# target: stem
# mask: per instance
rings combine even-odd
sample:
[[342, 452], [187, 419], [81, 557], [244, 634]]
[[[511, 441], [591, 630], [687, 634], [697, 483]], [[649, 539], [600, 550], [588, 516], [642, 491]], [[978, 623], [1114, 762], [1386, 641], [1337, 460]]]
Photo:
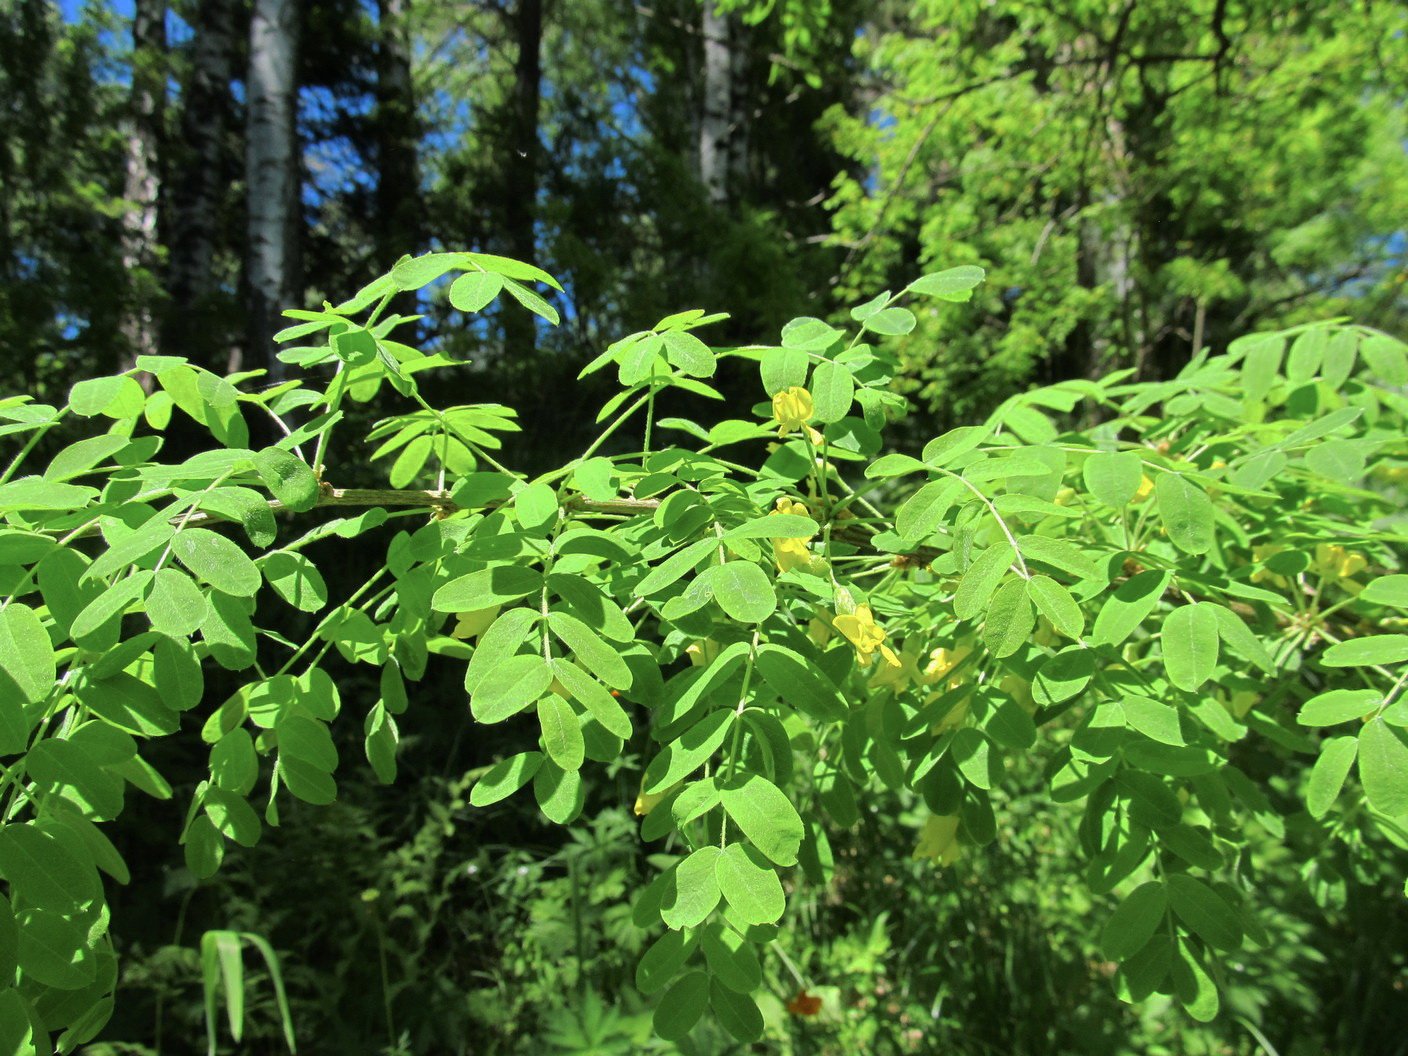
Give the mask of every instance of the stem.
[[981, 500], [997, 523], [1013, 549], [1017, 560], [1019, 574], [1025, 579], [1031, 580], [1031, 574], [1028, 570], [1016, 539], [1005, 521], [1001, 516], [994, 505], [982, 491], [961, 475], [940, 467], [936, 467], [938, 471], [959, 481]]

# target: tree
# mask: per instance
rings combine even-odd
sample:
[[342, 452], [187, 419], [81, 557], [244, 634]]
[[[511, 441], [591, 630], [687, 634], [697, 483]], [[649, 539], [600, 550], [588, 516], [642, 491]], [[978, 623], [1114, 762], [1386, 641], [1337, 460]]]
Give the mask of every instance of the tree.
[[907, 360], [923, 402], [950, 421], [985, 411], [1012, 389], [1033, 380], [1094, 376], [1125, 364], [1150, 377], [1170, 377], [1201, 343], [1218, 343], [1256, 324], [1292, 321], [1329, 304], [1367, 322], [1393, 326], [1394, 251], [1387, 237], [1400, 223], [1383, 208], [1408, 190], [1397, 103], [1402, 91], [1404, 13], [1401, 6], [1252, 3], [1090, 3], [970, 5], [930, 0], [890, 10], [858, 43], [881, 89], [871, 110], [836, 117], [837, 142], [858, 165], [832, 196], [837, 242], [847, 250], [843, 290], [853, 295], [936, 256], [996, 262], [982, 315], [969, 321], [938, 313], [920, 319]]
[[224, 200], [226, 187], [233, 181], [236, 164], [228, 143], [235, 123], [230, 88], [237, 56], [234, 0], [198, 0], [192, 11], [192, 32], [185, 78], [182, 83], [179, 134], [169, 154], [174, 177], [165, 189], [170, 218], [167, 282], [170, 304], [163, 346], [208, 368], [235, 362], [231, 331], [220, 290], [220, 261], [227, 248], [224, 236], [229, 203]]
[[166, 88], [165, 26], [166, 10], [165, 0], [138, 0], [134, 7], [132, 41], [131, 80], [124, 191], [127, 210], [123, 219], [123, 267], [131, 279], [130, 303], [126, 305], [120, 327], [124, 345], [124, 366], [130, 367], [138, 356], [158, 353], [157, 305], [160, 289], [158, 209], [162, 185], [162, 151]]
[[[613, 344], [582, 372], [612, 371], [623, 386], [583, 454], [530, 478], [499, 461], [516, 415], [503, 405], [434, 406], [421, 388], [447, 362], [396, 341], [381, 316], [392, 297], [447, 280], [461, 304], [506, 296], [551, 318], [535, 287], [558, 285], [545, 271], [501, 257], [465, 251], [410, 258], [333, 309], [294, 313], [287, 358], [327, 382], [251, 391], [173, 358], [158, 363], [151, 396], [128, 373], [78, 383], [61, 409], [21, 399], [23, 447], [0, 475], [9, 544], [0, 553], [0, 751], [6, 758], [0, 862], [12, 984], [0, 990], [0, 1027], [34, 1051], [55, 1031], [66, 1052], [98, 1035], [111, 1012], [116, 966], [103, 875], [122, 882], [129, 868], [103, 830], [124, 813], [127, 786], [164, 800], [174, 791], [148, 754], [194, 713], [209, 753], [180, 830], [188, 870], [207, 878], [298, 802], [326, 807], [349, 778], [333, 736], [362, 673], [372, 696], [356, 727], [378, 780], [395, 780], [402, 728], [419, 722], [414, 686], [438, 663], [453, 664], [475, 723], [522, 736], [468, 791], [472, 810], [528, 795], [552, 824], [573, 825], [599, 772], [640, 762], [641, 839], [662, 845], [628, 915], [652, 939], [633, 977], [661, 1037], [683, 1043], [708, 1011], [724, 1033], [751, 1044], [767, 1029], [753, 996], [803, 885], [827, 885], [838, 863], [830, 843], [876, 804], [924, 804], [916, 856], [951, 865], [993, 843], [1008, 767], [1038, 775], [1051, 810], [1078, 811], [1080, 874], [1102, 910], [1086, 944], [1117, 965], [1116, 993], [1132, 1003], [1167, 994], [1200, 1023], [1217, 1017], [1227, 981], [1255, 988], [1242, 959], [1269, 941], [1258, 915], [1267, 832], [1317, 825], [1307, 869], [1332, 848], [1401, 883], [1402, 818], [1408, 815], [1408, 579], [1401, 536], [1385, 518], [1402, 509], [1408, 345], [1357, 325], [1311, 324], [1242, 339], [1224, 354], [1199, 354], [1174, 382], [1070, 381], [1008, 398], [985, 422], [936, 435], [918, 457], [882, 451], [881, 432], [902, 401], [889, 390], [893, 346], [918, 320], [902, 302], [964, 304], [984, 277], [971, 265], [933, 273], [856, 307], [850, 335], [812, 317], [792, 321], [779, 344], [712, 350], [698, 335], [720, 318], [687, 310]], [[728, 358], [754, 364], [766, 401], [754, 416], [707, 425], [654, 413], [667, 389], [698, 396]], [[389, 489], [337, 488], [352, 404], [385, 392], [411, 405], [350, 439], [350, 464], [389, 459]], [[322, 543], [367, 545], [392, 521], [385, 559], [342, 601], [329, 596]], [[152, 461], [151, 421], [177, 412], [210, 431], [211, 453], [173, 465]], [[260, 938], [223, 929], [205, 939], [209, 985], [242, 994], [241, 945]], [[324, 412], [295, 434], [251, 452], [246, 417], [299, 406]], [[314, 617], [300, 643], [252, 619], [263, 600]], [[34, 469], [41, 441], [70, 420], [101, 426]], [[1095, 400], [1110, 416], [1096, 431], [1061, 428], [1082, 400]], [[638, 426], [643, 439], [612, 455], [607, 442]], [[313, 521], [280, 545], [281, 516]], [[231, 998], [231, 1027], [239, 1033], [243, 998]]]
[[274, 378], [281, 376], [283, 366], [273, 358], [273, 342], [280, 306], [299, 302], [299, 234], [301, 227], [301, 161], [297, 124], [298, 88], [296, 74], [302, 12], [297, 0], [255, 0], [251, 22], [247, 87], [246, 171], [248, 214], [246, 276], [249, 298], [249, 313], [243, 364], [250, 367], [267, 367]]

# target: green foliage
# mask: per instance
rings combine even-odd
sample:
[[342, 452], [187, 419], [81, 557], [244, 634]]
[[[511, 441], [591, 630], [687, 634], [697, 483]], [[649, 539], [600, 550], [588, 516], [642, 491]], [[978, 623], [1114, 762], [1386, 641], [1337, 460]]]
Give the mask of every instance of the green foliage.
[[[400, 741], [426, 706], [411, 687], [434, 668], [456, 670], [469, 715], [515, 746], [455, 803], [475, 811], [529, 797], [549, 822], [607, 846], [624, 771], [641, 774], [636, 809], [651, 871], [596, 890], [620, 951], [643, 952], [633, 975], [659, 1038], [753, 1041], [786, 1033], [774, 989], [809, 900], [839, 880], [837, 845], [883, 802], [923, 827], [915, 858], [954, 864], [1003, 854], [1011, 781], [1072, 824], [1089, 906], [1072, 915], [1072, 933], [1108, 957], [1116, 995], [1133, 1005], [1168, 997], [1199, 1022], [1211, 1021], [1275, 941], [1257, 878], [1273, 839], [1300, 830], [1304, 869], [1321, 869], [1333, 846], [1361, 876], [1402, 875], [1408, 795], [1408, 679], [1401, 518], [1408, 349], [1385, 334], [1333, 323], [1256, 336], [1154, 384], [1119, 373], [1011, 396], [984, 423], [935, 437], [917, 458], [883, 453], [882, 431], [899, 412], [892, 343], [915, 323], [905, 295], [961, 302], [980, 278], [971, 268], [935, 274], [859, 308], [850, 335], [816, 318], [793, 321], [774, 345], [712, 350], [692, 332], [717, 318], [685, 312], [614, 344], [583, 373], [615, 364], [623, 389], [600, 413], [601, 435], [577, 457], [531, 479], [498, 461], [515, 415], [498, 405], [439, 409], [424, 396], [444, 360], [393, 340], [392, 298], [437, 281], [488, 289], [550, 319], [532, 283], [556, 284], [532, 266], [477, 253], [411, 257], [340, 306], [295, 313], [281, 358], [309, 376], [260, 391], [171, 358], [143, 358], [127, 376], [78, 385], [63, 408], [12, 398], [0, 410], [20, 449], [0, 475], [0, 750], [4, 751], [0, 951], [16, 974], [0, 998], [4, 1027], [21, 1051], [71, 1051], [98, 1035], [112, 1011], [117, 965], [105, 890], [129, 871], [104, 829], [126, 810], [128, 787], [167, 800], [176, 785], [153, 763], [163, 739], [198, 725], [209, 763], [188, 801], [179, 839], [194, 877], [217, 878], [302, 807], [334, 804], [350, 782], [342, 728], [355, 727], [376, 778], [395, 780]], [[361, 452], [344, 413], [387, 388], [416, 408], [373, 428], [418, 453], [381, 491], [336, 488], [337, 466]], [[709, 424], [654, 413], [667, 392], [708, 399], [717, 363], [756, 365], [764, 396], [751, 419]], [[203, 940], [207, 1011], [222, 987], [234, 1035], [243, 1023], [241, 936], [259, 947], [280, 996], [279, 958], [244, 926], [224, 926]], [[642, 1044], [632, 1010], [585, 998], [549, 1030], [563, 1048]], [[319, 567], [390, 525], [385, 556], [362, 585], [335, 599]], [[173, 464], [156, 460], [174, 411], [210, 432], [212, 447]], [[267, 629], [268, 610], [308, 616], [301, 641]], [[285, 438], [256, 451], [251, 420], [285, 419]], [[584, 855], [560, 852], [577, 908]], [[1084, 404], [1102, 423], [1080, 432], [1063, 419]], [[41, 443], [83, 432], [40, 465]], [[383, 966], [387, 1033], [396, 1045], [390, 981]], [[450, 894], [440, 881], [417, 890], [438, 907]], [[579, 971], [589, 945], [575, 907]], [[641, 449], [624, 435], [643, 416]]]
[[[1404, 10], [1400, 7], [1250, 0], [1231, 7], [1220, 0], [1155, 0], [1135, 4], [1066, 0], [1042, 5], [921, 0], [891, 7], [855, 43], [877, 86], [862, 107], [835, 106], [824, 126], [855, 165], [833, 187], [835, 243], [847, 251], [840, 289], [847, 306], [913, 269], [959, 259], [992, 269], [974, 312], [929, 309], [900, 347], [906, 389], [944, 421], [956, 424], [985, 415], [1015, 387], [1135, 366], [1143, 377], [1172, 377], [1202, 343], [1218, 348], [1248, 329], [1288, 325], [1342, 313], [1362, 323], [1397, 330], [1403, 326], [1403, 258], [1384, 233], [1400, 228], [1397, 203], [1408, 197], [1408, 161], [1403, 150]], [[1291, 358], [1288, 379], [1306, 380], [1317, 352], [1306, 344]]]

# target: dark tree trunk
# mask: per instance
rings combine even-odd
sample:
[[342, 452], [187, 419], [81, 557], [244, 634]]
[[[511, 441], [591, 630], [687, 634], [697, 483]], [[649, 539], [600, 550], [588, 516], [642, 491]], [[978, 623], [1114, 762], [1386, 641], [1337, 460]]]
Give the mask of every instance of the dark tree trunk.
[[236, 49], [233, 0], [202, 0], [195, 9], [190, 73], [183, 87], [179, 143], [173, 153], [173, 180], [167, 189], [170, 223], [168, 282], [171, 304], [165, 329], [164, 346], [169, 353], [183, 355], [209, 369], [225, 368], [230, 336], [220, 322], [217, 306], [216, 256], [221, 228], [222, 198], [234, 172], [227, 142], [232, 125], [231, 85]]
[[417, 151], [419, 136], [416, 101], [411, 76], [411, 46], [407, 20], [408, 0], [378, 0], [379, 26], [375, 125], [378, 175], [376, 206], [378, 272], [388, 269], [403, 254], [415, 254], [421, 243], [421, 200]]
[[[513, 19], [517, 50], [504, 185], [503, 215], [506, 229], [505, 238], [511, 256], [530, 263], [537, 263], [535, 228], [540, 157], [539, 126], [542, 71], [540, 54], [543, 34], [543, 0], [518, 0]], [[515, 304], [507, 304], [504, 316], [505, 343], [508, 354], [517, 357], [533, 353], [536, 342], [536, 318]]]

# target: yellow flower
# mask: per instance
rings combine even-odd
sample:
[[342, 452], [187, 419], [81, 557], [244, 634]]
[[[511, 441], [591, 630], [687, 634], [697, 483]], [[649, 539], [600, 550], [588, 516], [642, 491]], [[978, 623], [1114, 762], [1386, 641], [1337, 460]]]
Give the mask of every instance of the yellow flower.
[[1314, 570], [1326, 580], [1346, 580], [1368, 567], [1367, 559], [1361, 554], [1348, 551], [1342, 546], [1331, 544], [1318, 544], [1315, 553]]
[[897, 692], [907, 687], [921, 682], [922, 676], [918, 666], [917, 645], [912, 644], [912, 638], [899, 652], [899, 667], [888, 664], [878, 667], [867, 683], [871, 689], [889, 688]]
[[[811, 562], [811, 553], [807, 547], [812, 535], [800, 537], [772, 538], [774, 558], [780, 573], [784, 573], [795, 568], [806, 568]], [[777, 501], [773, 515], [786, 515], [809, 516], [810, 512], [805, 504], [781, 496]]]
[[855, 648], [862, 663], [868, 665], [877, 649], [890, 665], [898, 667], [901, 663], [893, 650], [885, 644], [886, 633], [875, 621], [869, 605], [858, 605], [853, 614], [839, 615], [833, 618], [833, 625]]
[[[972, 645], [956, 645], [952, 648], [940, 647], [933, 650], [930, 654], [930, 659], [923, 671], [921, 681], [926, 685], [931, 685], [941, 680], [972, 652]], [[956, 684], [950, 687], [956, 689]]]
[[712, 639], [704, 639], [693, 642], [685, 648], [685, 653], [689, 659], [692, 666], [698, 667], [707, 666], [720, 654], [721, 647], [718, 642]]
[[462, 612], [457, 614], [457, 624], [450, 636], [457, 639], [469, 639], [477, 637], [486, 631], [498, 617], [500, 610], [500, 606], [496, 605], [489, 608], [470, 612]]
[[647, 816], [652, 811], [663, 801], [675, 792], [683, 785], [683, 781], [678, 782], [663, 791], [655, 793], [645, 793], [644, 788], [644, 778], [642, 778], [642, 784], [633, 808], [634, 814], [639, 817]]
[[1146, 501], [1154, 491], [1154, 483], [1148, 475], [1143, 475], [1138, 488], [1134, 496], [1132, 501], [1137, 504]]
[[779, 437], [794, 429], [806, 426], [814, 411], [814, 405], [812, 397], [808, 390], [799, 386], [792, 386], [777, 393], [772, 400], [774, 418], [779, 424]]
[[914, 860], [931, 859], [939, 859], [942, 864], [951, 864], [961, 856], [961, 846], [958, 841], [959, 819], [957, 815], [929, 815], [912, 856]]

